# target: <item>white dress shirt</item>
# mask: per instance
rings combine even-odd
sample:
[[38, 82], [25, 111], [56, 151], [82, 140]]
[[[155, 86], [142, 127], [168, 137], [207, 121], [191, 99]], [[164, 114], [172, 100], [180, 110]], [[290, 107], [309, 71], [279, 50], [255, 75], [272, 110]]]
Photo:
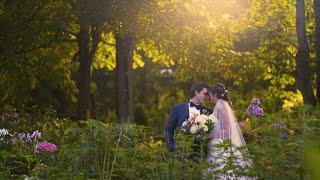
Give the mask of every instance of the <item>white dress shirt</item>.
[[200, 115], [201, 114], [200, 110], [196, 109], [196, 107], [190, 107], [190, 100], [188, 104], [189, 110], [189, 118], [191, 118], [197, 115]]

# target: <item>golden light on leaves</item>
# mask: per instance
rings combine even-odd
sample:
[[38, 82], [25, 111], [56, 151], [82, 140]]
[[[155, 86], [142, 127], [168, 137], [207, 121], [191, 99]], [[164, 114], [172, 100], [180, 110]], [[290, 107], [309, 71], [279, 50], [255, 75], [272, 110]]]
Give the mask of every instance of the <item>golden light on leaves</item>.
[[300, 91], [293, 92], [289, 91], [287, 92], [286, 92], [281, 96], [283, 99], [283, 103], [282, 108], [286, 110], [293, 110], [291, 109], [295, 107], [299, 104], [302, 104], [303, 102], [303, 98], [300, 92]]

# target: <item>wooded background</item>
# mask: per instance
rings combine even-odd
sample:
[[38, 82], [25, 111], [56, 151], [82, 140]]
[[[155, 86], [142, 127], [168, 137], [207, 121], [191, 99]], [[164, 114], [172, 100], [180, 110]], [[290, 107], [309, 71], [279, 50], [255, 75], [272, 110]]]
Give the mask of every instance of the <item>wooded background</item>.
[[31, 111], [35, 108], [40, 110], [53, 109], [59, 117], [69, 117], [79, 119], [99, 118], [113, 115], [121, 122], [128, 119], [139, 124], [151, 125], [161, 131], [174, 103], [188, 101], [188, 90], [193, 83], [201, 81], [211, 84], [222, 81], [229, 89], [231, 97], [236, 109], [243, 112], [253, 96], [261, 98], [266, 111], [271, 113], [283, 109], [291, 109], [303, 103], [316, 106], [320, 96], [320, 0], [232, 0], [228, 1], [218, 0], [124, 0], [117, 1], [105, 0], [1, 0], [0, 6], [0, 102], [2, 110], [8, 105], [15, 107], [19, 111]]

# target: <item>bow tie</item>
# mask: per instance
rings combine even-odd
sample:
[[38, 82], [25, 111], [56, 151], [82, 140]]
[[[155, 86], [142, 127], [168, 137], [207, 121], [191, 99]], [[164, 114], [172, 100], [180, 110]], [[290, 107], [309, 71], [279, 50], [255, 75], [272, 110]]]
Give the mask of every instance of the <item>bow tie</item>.
[[198, 110], [201, 110], [202, 109], [201, 105], [197, 105], [190, 101], [190, 107], [194, 107]]

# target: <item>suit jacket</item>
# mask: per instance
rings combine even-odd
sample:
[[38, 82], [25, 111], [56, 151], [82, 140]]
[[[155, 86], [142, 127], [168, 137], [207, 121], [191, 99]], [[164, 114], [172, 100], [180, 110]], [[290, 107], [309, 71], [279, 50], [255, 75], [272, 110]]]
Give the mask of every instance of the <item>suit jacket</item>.
[[[166, 131], [166, 140], [169, 151], [174, 151], [175, 146], [174, 139], [174, 132], [176, 128], [177, 127], [181, 127], [183, 122], [189, 118], [189, 102], [187, 102], [183, 103], [177, 104], [173, 106], [172, 112], [167, 122]], [[205, 108], [204, 106], [201, 106], [201, 108], [206, 110], [208, 114], [211, 114], [213, 112], [212, 109]], [[201, 115], [203, 112], [204, 111], [201, 111]]]

